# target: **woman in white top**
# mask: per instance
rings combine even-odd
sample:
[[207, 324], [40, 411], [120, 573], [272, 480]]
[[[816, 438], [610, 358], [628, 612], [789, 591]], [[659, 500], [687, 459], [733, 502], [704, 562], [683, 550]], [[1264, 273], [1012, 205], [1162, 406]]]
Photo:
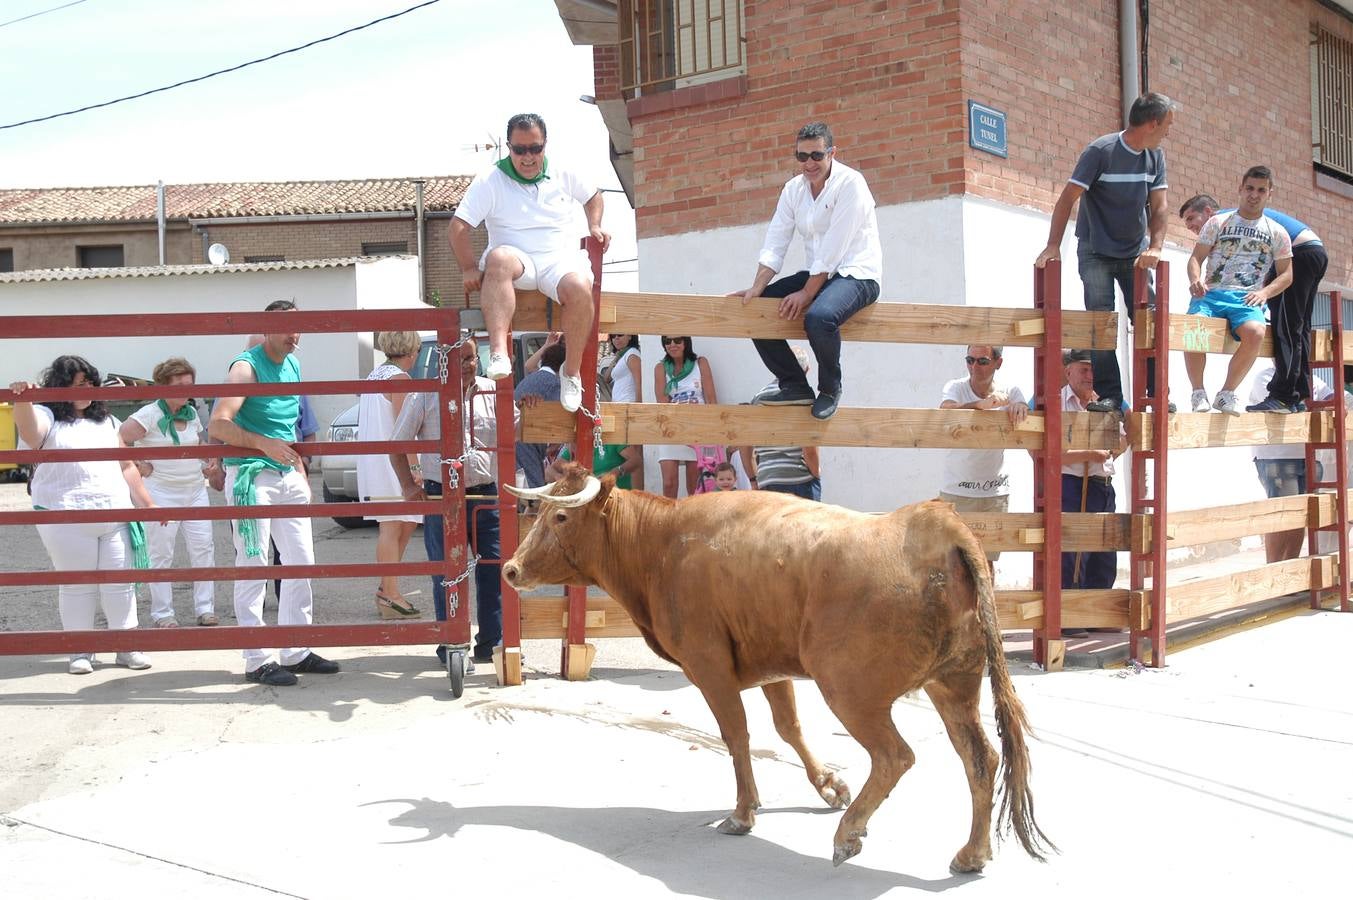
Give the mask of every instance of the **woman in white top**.
[[[638, 335], [610, 334], [608, 339], [615, 356], [606, 370], [611, 383], [611, 402], [643, 403], [642, 388], [641, 357]], [[644, 473], [642, 445], [634, 445], [638, 448], [637, 464], [631, 471], [631, 482], [636, 489], [644, 490]]]
[[[130, 447], [199, 446], [204, 428], [192, 401], [186, 397], [158, 400], [137, 410], [119, 429], [121, 440]], [[171, 507], [210, 507], [205, 477], [221, 464], [219, 460], [165, 459], [135, 463], [156, 506]], [[151, 565], [155, 568], [172, 568], [177, 533], [181, 524], [191, 565], [197, 569], [215, 566], [212, 525], [209, 519], [145, 524]], [[190, 387], [195, 383], [195, 369], [185, 358], [173, 357], [158, 364], [151, 374], [154, 384]], [[156, 582], [149, 584], [152, 624], [156, 627], [178, 627], [173, 610], [172, 583]], [[214, 626], [220, 623], [214, 611], [214, 581], [198, 581], [193, 583], [194, 615], [198, 626]]]
[[[663, 336], [664, 357], [654, 369], [654, 393], [658, 403], [717, 403], [716, 391], [708, 361], [695, 354], [690, 336], [674, 337]], [[662, 475], [664, 496], [675, 499], [678, 493], [678, 465], [684, 465], [687, 496], [694, 494], [696, 486], [696, 455], [693, 447], [686, 445], [659, 445], [658, 454]]]
[[[123, 509], [155, 506], [131, 460], [79, 462], [42, 462], [35, 470], [31, 484], [34, 509]], [[14, 418], [22, 448], [49, 450], [99, 449], [122, 447], [115, 419], [108, 415], [103, 402], [85, 399], [39, 405], [16, 400]], [[126, 569], [141, 529], [119, 522], [77, 524], [44, 524], [36, 526], [56, 570]], [[60, 585], [57, 593], [63, 630], [93, 630], [96, 602], [100, 602], [110, 630], [134, 629], [138, 625], [132, 584], [128, 582], [109, 584]], [[98, 370], [80, 356], [58, 356], [40, 380], [43, 388], [78, 387], [101, 384]], [[141, 651], [117, 652], [116, 663], [136, 670], [151, 667]], [[68, 668], [71, 674], [87, 674], [93, 671], [93, 653], [72, 654]], [[21, 380], [9, 386], [16, 395], [38, 386]]]
[[[411, 380], [409, 373], [415, 362], [421, 345], [420, 335], [414, 331], [376, 332], [374, 346], [386, 355], [387, 361], [372, 371], [366, 380], [395, 382]], [[394, 424], [404, 404], [407, 392], [364, 393], [359, 398], [358, 441], [389, 441]], [[360, 498], [363, 502], [401, 500], [404, 495], [386, 454], [358, 456], [357, 479]], [[415, 528], [422, 520], [421, 515], [366, 516], [378, 523], [376, 557], [377, 563], [394, 564], [401, 562]], [[382, 619], [414, 618], [422, 614], [400, 592], [398, 575], [384, 575], [375, 593], [376, 610]], [[409, 454], [410, 467], [420, 479], [421, 468], [416, 454]]]

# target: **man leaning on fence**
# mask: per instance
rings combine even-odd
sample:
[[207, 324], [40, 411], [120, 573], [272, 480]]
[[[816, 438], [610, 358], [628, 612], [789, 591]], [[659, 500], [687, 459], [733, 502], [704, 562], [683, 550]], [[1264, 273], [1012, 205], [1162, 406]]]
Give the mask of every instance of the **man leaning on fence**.
[[[213, 409], [208, 429], [211, 437], [223, 443], [258, 451], [252, 456], [225, 458], [227, 501], [238, 507], [267, 507], [279, 504], [309, 504], [311, 495], [300, 455], [293, 445], [299, 402], [297, 394], [220, 398]], [[234, 588], [235, 615], [240, 626], [263, 626], [264, 569], [269, 563], [268, 549], [270, 537], [277, 545], [283, 565], [313, 565], [312, 521], [307, 517], [260, 517], [233, 521], [236, 566], [260, 566], [258, 579], [237, 579]], [[299, 332], [265, 333], [263, 343], [243, 352], [232, 361], [226, 383], [239, 384], [299, 383], [300, 365], [293, 353], [300, 341]], [[246, 680], [276, 686], [295, 685], [296, 673], [331, 674], [339, 672], [339, 665], [305, 648], [282, 648], [275, 662], [272, 649], [245, 648]], [[280, 626], [312, 625], [313, 598], [310, 579], [286, 578], [279, 601], [278, 622]], [[279, 299], [265, 307], [269, 313], [296, 310], [294, 302]]]

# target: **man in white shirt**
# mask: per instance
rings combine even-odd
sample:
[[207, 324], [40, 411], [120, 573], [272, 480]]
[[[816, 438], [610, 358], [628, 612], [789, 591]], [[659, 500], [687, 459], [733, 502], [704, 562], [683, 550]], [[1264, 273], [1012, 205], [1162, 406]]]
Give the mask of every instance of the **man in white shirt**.
[[[486, 375], [495, 381], [512, 375], [508, 339], [515, 308], [516, 290], [539, 290], [560, 304], [568, 351], [561, 374], [560, 403], [569, 413], [577, 410], [583, 401], [580, 371], [583, 349], [591, 338], [593, 311], [591, 266], [587, 256], [577, 245], [575, 204], [582, 204], [589, 234], [599, 242], [604, 253], [609, 245], [609, 234], [602, 230], [603, 196], [599, 190], [571, 172], [550, 168], [545, 152], [547, 127], [541, 116], [521, 113], [509, 119], [506, 131], [510, 155], [488, 171], [476, 176], [456, 210], [450, 228], [450, 245], [461, 269], [466, 295], [479, 291], [491, 351]], [[474, 256], [469, 231], [483, 222], [488, 228], [488, 248], [477, 261]]]
[[[1008, 512], [1009, 478], [1004, 465], [1005, 449], [980, 449], [975, 450], [952, 450], [946, 455], [944, 480], [939, 499], [952, 503], [958, 512]], [[1003, 364], [1003, 348], [996, 345], [968, 345], [965, 360], [970, 375], [964, 378], [951, 380], [943, 387], [941, 409], [1005, 410], [1013, 426], [1025, 421], [1028, 411], [1027, 401], [1019, 387], [1006, 387], [997, 381], [996, 375]], [[987, 559], [992, 562], [999, 558], [1000, 551], [987, 550]]]
[[[757, 297], [780, 298], [779, 318], [794, 320], [802, 317], [807, 337], [820, 366], [816, 397], [786, 340], [755, 339], [754, 343], [768, 369], [777, 377], [780, 390], [758, 400], [767, 405], [812, 405], [812, 416], [825, 420], [835, 413], [841, 395], [840, 326], [858, 311], [878, 300], [883, 265], [874, 200], [862, 174], [836, 160], [832, 132], [824, 122], [805, 124], [796, 137], [795, 156], [803, 171], [784, 185], [768, 230], [752, 287], [728, 296], [741, 296], [744, 304]], [[783, 263], [785, 254], [796, 231], [802, 236], [808, 268], [772, 282]]]

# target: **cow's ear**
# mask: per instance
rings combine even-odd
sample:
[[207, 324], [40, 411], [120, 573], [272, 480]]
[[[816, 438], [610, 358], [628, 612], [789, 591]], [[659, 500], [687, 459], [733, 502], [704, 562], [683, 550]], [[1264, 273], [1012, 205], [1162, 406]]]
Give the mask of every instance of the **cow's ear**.
[[601, 506], [604, 506], [611, 492], [615, 487], [617, 475], [613, 471], [602, 476], [600, 480], [601, 486], [599, 491], [593, 502], [597, 503]]

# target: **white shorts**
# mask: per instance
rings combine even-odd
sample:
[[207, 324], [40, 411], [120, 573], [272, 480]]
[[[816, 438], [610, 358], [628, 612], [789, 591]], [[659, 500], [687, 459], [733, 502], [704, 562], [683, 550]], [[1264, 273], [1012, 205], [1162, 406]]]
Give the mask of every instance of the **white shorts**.
[[684, 462], [695, 462], [697, 458], [694, 448], [689, 445], [658, 445], [658, 461], [674, 460]]
[[591, 284], [591, 261], [583, 250], [579, 250], [547, 255], [538, 255], [533, 258], [525, 252], [513, 246], [504, 244], [485, 251], [479, 262], [482, 271], [490, 250], [501, 249], [512, 253], [523, 266], [523, 273], [513, 283], [516, 288], [523, 291], [538, 290], [558, 303], [558, 284], [569, 273], [578, 273], [586, 283]]

